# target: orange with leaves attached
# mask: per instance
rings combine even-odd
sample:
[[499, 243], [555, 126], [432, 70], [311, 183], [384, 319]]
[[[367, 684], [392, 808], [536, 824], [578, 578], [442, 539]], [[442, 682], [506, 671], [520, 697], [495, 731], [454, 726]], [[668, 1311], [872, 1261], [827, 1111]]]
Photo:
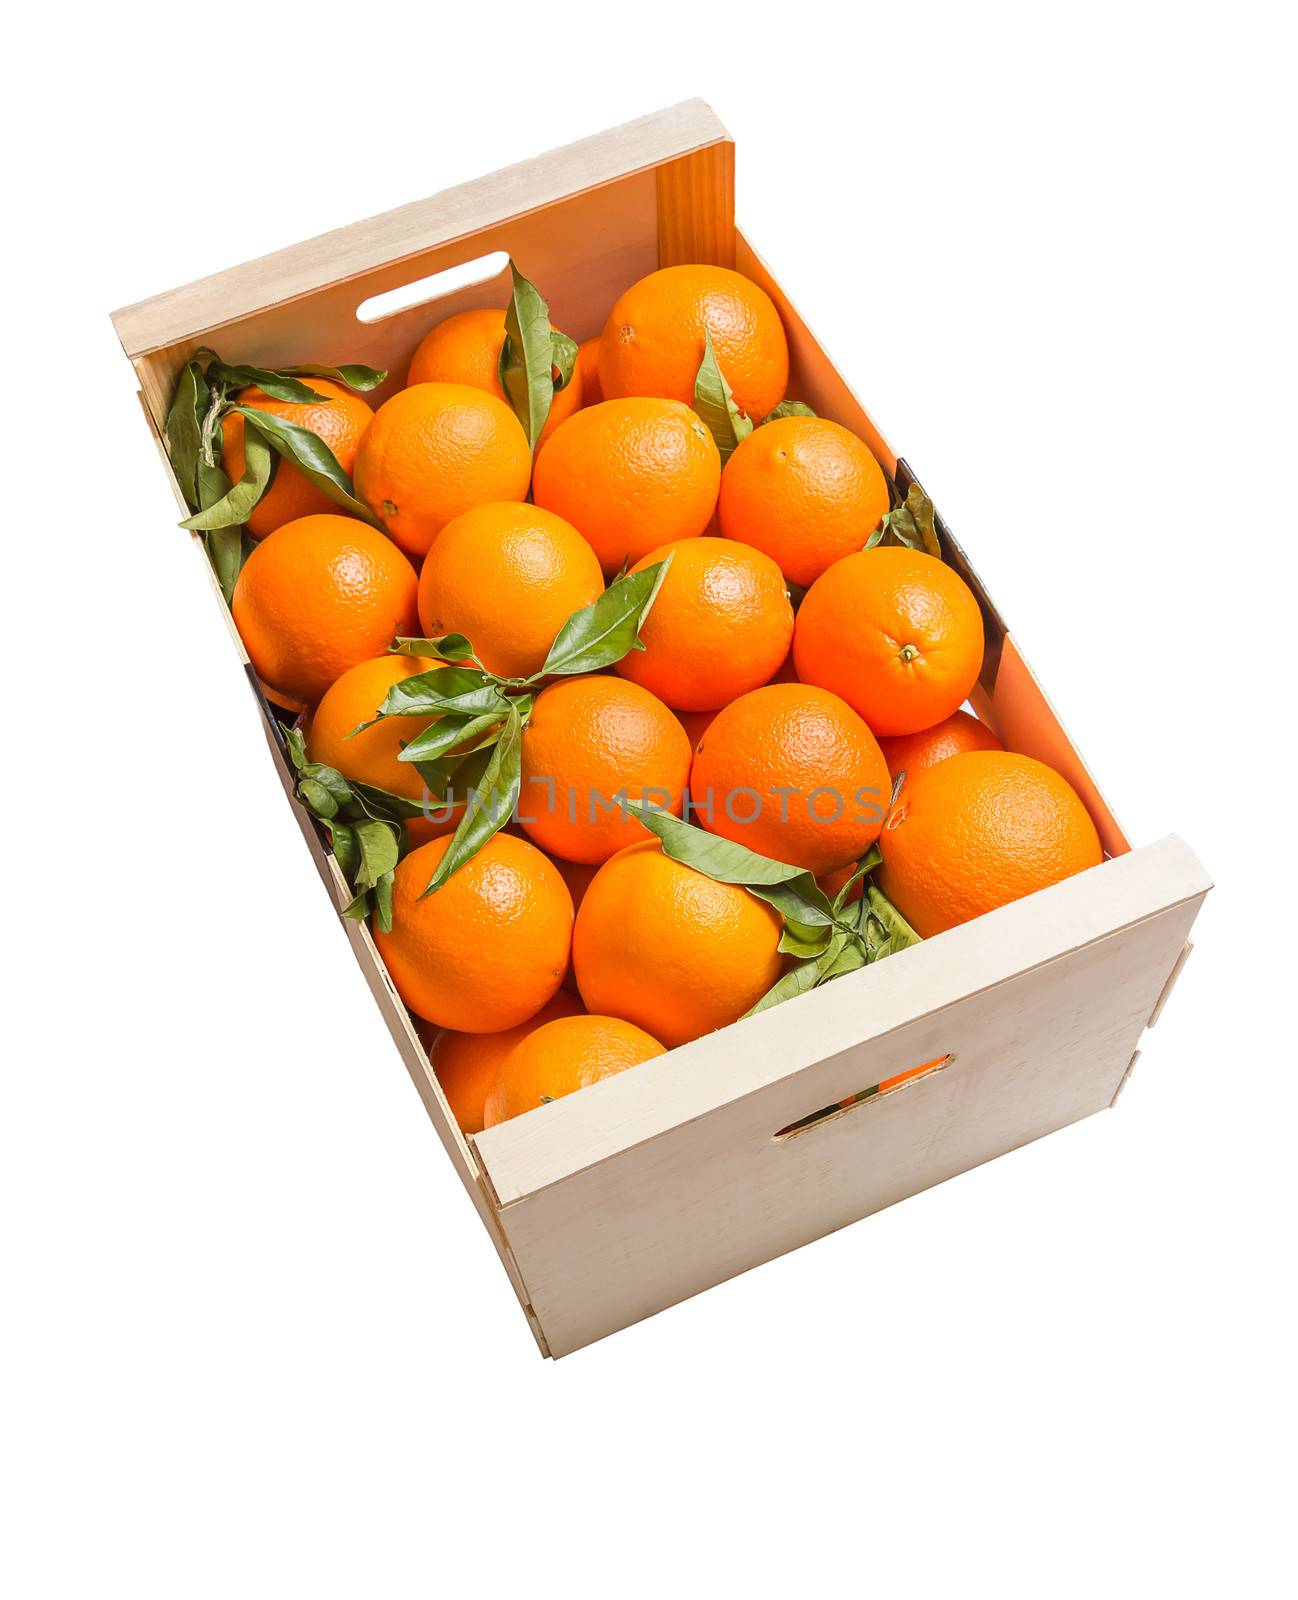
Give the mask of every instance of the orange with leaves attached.
[[766, 291], [736, 271], [708, 264], [686, 264], [657, 269], [628, 288], [614, 305], [601, 335], [600, 380], [604, 397], [653, 396], [693, 403], [697, 374], [705, 353], [705, 332], [710, 337], [716, 360], [739, 409], [758, 423], [782, 400], [788, 381], [788, 344], [779, 313]]
[[416, 621], [416, 576], [407, 558], [381, 533], [360, 520], [330, 513], [298, 518], [276, 529], [253, 548], [236, 582], [232, 600], [233, 619], [257, 674], [274, 701], [299, 710], [318, 701], [331, 684], [350, 668], [382, 653], [395, 636], [413, 633]]
[[[504, 309], [487, 308], [463, 311], [441, 321], [424, 337], [411, 360], [406, 386], [429, 382], [446, 382], [469, 385], [483, 390], [508, 403], [499, 375], [499, 362], [506, 334]], [[570, 382], [554, 393], [550, 411], [537, 443], [543, 440], [583, 403], [582, 376], [578, 365]]]
[[769, 684], [735, 700], [720, 711], [696, 747], [690, 778], [691, 804], [704, 828], [760, 854], [823, 874], [860, 858], [878, 836], [891, 791], [886, 764], [868, 725], [838, 696], [809, 684]]
[[487, 1095], [484, 1113], [484, 1123], [489, 1128], [666, 1052], [662, 1044], [639, 1027], [618, 1018], [599, 1015], [576, 1015], [552, 1021], [528, 1033], [502, 1064]]
[[[237, 402], [299, 426], [318, 436], [330, 449], [344, 472], [351, 476], [361, 436], [374, 414], [368, 403], [345, 386], [312, 375], [298, 379], [321, 398], [317, 404], [295, 403], [275, 400], [254, 386], [238, 393]], [[285, 523], [304, 516], [337, 512], [338, 504], [287, 461], [276, 456], [272, 481], [244, 524], [253, 538], [260, 539]], [[222, 420], [221, 466], [233, 485], [242, 479], [245, 468], [243, 444], [246, 420], [237, 413], [228, 413]]]
[[600, 868], [583, 898], [574, 933], [573, 962], [581, 995], [590, 1012], [623, 1017], [672, 1047], [739, 1020], [779, 978], [782, 963], [778, 948], [782, 921], [773, 909], [741, 887], [719, 882], [667, 857], [655, 838], [620, 851]]
[[375, 942], [404, 1004], [424, 1020], [462, 1032], [493, 1033], [512, 1028], [532, 1017], [558, 991], [568, 964], [573, 916], [572, 898], [555, 866], [527, 841], [502, 832], [495, 835], [431, 895], [424, 892], [452, 841], [444, 837], [422, 846], [401, 859], [394, 874], [391, 931], [375, 928]]
[[355, 459], [354, 484], [356, 495], [370, 508], [399, 546], [417, 559], [424, 556], [449, 520], [487, 501], [522, 501], [527, 495], [533, 458], [525, 431], [509, 406], [497, 396], [470, 385], [440, 382], [416, 384], [394, 395], [379, 408], [361, 438]]
[[560, 680], [540, 693], [522, 737], [520, 821], [529, 838], [548, 852], [576, 862], [601, 863], [628, 844], [648, 836], [642, 824], [622, 810], [623, 799], [643, 799], [678, 816], [690, 768], [690, 744], [682, 727], [670, 710], [649, 691], [614, 677], [594, 675]]
[[783, 663], [793, 636], [794, 611], [778, 566], [755, 549], [724, 539], [699, 537], [673, 542], [647, 554], [631, 571], [671, 559], [651, 611], [639, 631], [644, 650], [632, 650], [616, 665], [616, 672], [650, 690], [675, 710], [702, 711], [716, 708], [767, 682]]
[[880, 837], [883, 860], [879, 886], [921, 937], [927, 938], [1099, 864], [1104, 857], [1095, 826], [1071, 785], [1050, 767], [1026, 756], [1000, 751], [970, 751], [941, 761], [907, 784]]

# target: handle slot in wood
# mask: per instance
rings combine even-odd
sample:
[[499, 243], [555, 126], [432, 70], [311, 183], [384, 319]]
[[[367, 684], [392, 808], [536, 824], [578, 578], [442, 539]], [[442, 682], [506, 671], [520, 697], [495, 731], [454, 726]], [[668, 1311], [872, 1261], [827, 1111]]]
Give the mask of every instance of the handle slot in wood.
[[355, 314], [361, 323], [372, 324], [402, 312], [446, 297], [460, 290], [476, 287], [505, 273], [509, 263], [508, 251], [494, 251], [396, 287], [362, 301]]
[[947, 1054], [884, 1080], [833, 1105], [820, 1109], [781, 1128], [773, 1135], [774, 1141], [782, 1141], [807, 1131], [867, 1103], [872, 1102], [943, 1070], [955, 1059], [954, 1054]]

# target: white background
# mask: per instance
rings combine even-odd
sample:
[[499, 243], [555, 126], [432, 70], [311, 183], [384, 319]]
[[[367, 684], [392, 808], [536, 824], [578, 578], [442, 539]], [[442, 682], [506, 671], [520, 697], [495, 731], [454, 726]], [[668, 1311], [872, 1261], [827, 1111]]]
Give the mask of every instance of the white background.
[[[1280, 1535], [1293, 1510], [1293, 1043], [1294, 321], [1291, 81], [1264, 6], [674, 6], [639, 7], [129, 6], [40, 18], [6, 76], [8, 177], [3, 678], [7, 882], [0, 1401], [0, 1588], [17, 1597], [788, 1594], [1279, 1595], [1294, 1579]], [[543, 1363], [368, 995], [273, 777], [250, 701], [142, 426], [109, 309], [694, 94], [709, 98], [738, 139], [740, 219], [958, 532], [1136, 841], [1182, 832], [1216, 877], [1192, 961], [1119, 1107], [555, 1364]]]

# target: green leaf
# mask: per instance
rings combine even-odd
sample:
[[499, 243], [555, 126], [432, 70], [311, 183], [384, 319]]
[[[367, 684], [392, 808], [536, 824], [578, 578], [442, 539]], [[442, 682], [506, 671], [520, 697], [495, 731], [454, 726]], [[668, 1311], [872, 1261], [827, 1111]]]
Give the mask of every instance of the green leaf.
[[204, 536], [205, 550], [227, 605], [231, 604], [235, 585], [253, 542], [240, 527], [225, 527], [208, 531]]
[[267, 489], [272, 479], [276, 457], [264, 438], [250, 430], [245, 437], [245, 471], [239, 482], [214, 504], [179, 523], [182, 528], [205, 531], [241, 526], [246, 523], [252, 511]]
[[197, 360], [190, 360], [181, 371], [166, 422], [165, 430], [168, 453], [181, 491], [189, 505], [198, 506], [197, 472], [203, 416], [208, 395], [201, 366]]
[[362, 364], [345, 364], [338, 366], [311, 364], [299, 364], [282, 370], [284, 375], [315, 376], [326, 378], [342, 384], [358, 392], [367, 392], [379, 386], [388, 376], [388, 369], [376, 369]]
[[695, 381], [694, 409], [707, 426], [717, 444], [723, 467], [738, 444], [752, 432], [753, 425], [734, 403], [731, 390], [718, 365], [709, 332], [705, 329], [705, 352]]
[[290, 403], [305, 404], [331, 403], [330, 397], [321, 395], [309, 385], [299, 380], [304, 377], [322, 377], [362, 392], [375, 387], [386, 378], [387, 372], [359, 365], [336, 367], [311, 364], [296, 365], [276, 370], [241, 364], [233, 365], [217, 362], [209, 370], [209, 377], [233, 388], [257, 387], [269, 397]]
[[424, 814], [424, 806], [420, 801], [414, 800], [348, 779], [355, 806], [367, 816], [380, 820], [408, 820]]
[[738, 884], [776, 908], [788, 920], [807, 927], [828, 926], [834, 921], [831, 905], [811, 873], [797, 866], [773, 860], [637, 800], [627, 800], [627, 809], [661, 840], [664, 854], [719, 882]]
[[884, 516], [878, 529], [871, 534], [864, 548], [869, 549], [881, 546], [904, 546], [941, 559], [941, 548], [936, 529], [935, 510], [932, 501], [917, 483], [911, 483], [904, 503]]
[[473, 646], [466, 636], [458, 633], [451, 633], [434, 638], [398, 636], [389, 648], [391, 653], [441, 660], [453, 664], [463, 664], [474, 658]]
[[382, 525], [369, 509], [353, 494], [351, 482], [327, 444], [309, 430], [252, 407], [236, 404], [229, 409], [245, 418], [245, 450], [248, 432], [253, 429], [262, 435], [274, 450], [302, 472], [310, 481], [351, 514], [380, 529]]
[[883, 893], [871, 882], [866, 887], [863, 903], [868, 909], [869, 915], [878, 922], [884, 931], [885, 937], [874, 949], [868, 959], [877, 960], [922, 942], [920, 937]]
[[328, 404], [329, 400], [290, 374], [246, 365], [228, 365], [217, 361], [209, 370], [208, 379], [238, 390], [253, 387], [260, 389], [267, 397], [283, 402], [298, 404]]
[[834, 935], [833, 926], [826, 924], [812, 925], [792, 919], [786, 919], [778, 948], [781, 953], [794, 955], [802, 959], [815, 958], [824, 952]]
[[359, 860], [354, 879], [354, 886], [358, 888], [373, 888], [382, 877], [395, 869], [399, 855], [399, 830], [394, 824], [366, 817], [353, 825], [353, 832], [358, 846]]
[[791, 968], [743, 1015], [752, 1016], [792, 998], [810, 991], [817, 983], [818, 961], [810, 960]]
[[[479, 669], [448, 666], [413, 675], [393, 684], [376, 712], [379, 717], [402, 715], [433, 715], [445, 711], [450, 703], [459, 701], [460, 697], [486, 690], [498, 695], [493, 681]], [[467, 711], [475, 708], [458, 704], [453, 708]]]
[[760, 425], [791, 416], [815, 418], [817, 415], [811, 407], [800, 401], [786, 399], [779, 404], [765, 417]]
[[500, 709], [479, 716], [459, 715], [445, 715], [405, 745], [399, 754], [399, 761], [417, 763], [435, 760], [463, 743], [477, 739], [480, 735], [497, 730], [506, 708], [503, 704]]
[[353, 883], [353, 877], [359, 857], [359, 853], [354, 834], [349, 824], [338, 820], [321, 819], [330, 839], [330, 844], [341, 871], [349, 884]]
[[516, 705], [511, 705], [505, 727], [493, 748], [480, 785], [475, 788], [452, 838], [421, 898], [434, 893], [487, 843], [511, 817], [519, 796], [521, 777], [521, 739], [523, 720]]
[[621, 660], [639, 641], [639, 632], [661, 587], [672, 558], [615, 581], [596, 601], [573, 614], [559, 631], [539, 672], [527, 681], [536, 682], [550, 675], [570, 676], [596, 672]]
[[391, 932], [393, 924], [392, 905], [394, 874], [389, 871], [380, 877], [374, 888], [374, 919], [381, 932]]
[[878, 867], [882, 862], [882, 854], [876, 841], [857, 864], [853, 873], [836, 895], [833, 904], [833, 911], [836, 916], [844, 910], [855, 886]]
[[554, 329], [551, 333], [551, 354], [552, 366], [558, 373], [558, 379], [553, 381], [554, 392], [558, 392], [570, 385], [575, 367], [579, 348], [577, 341]]
[[529, 445], [534, 449], [549, 414], [554, 392], [552, 369], [554, 354], [547, 304], [535, 287], [521, 275], [511, 258], [513, 289], [505, 317], [506, 337], [502, 346], [499, 364], [499, 378], [506, 395], [528, 438]]

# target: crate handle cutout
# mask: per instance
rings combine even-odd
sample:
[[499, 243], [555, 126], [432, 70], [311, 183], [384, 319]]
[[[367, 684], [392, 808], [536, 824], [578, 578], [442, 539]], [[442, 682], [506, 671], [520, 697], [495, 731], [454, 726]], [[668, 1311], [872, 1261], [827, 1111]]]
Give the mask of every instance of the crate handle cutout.
[[509, 265], [509, 254], [505, 251], [494, 251], [460, 264], [420, 278], [366, 299], [357, 307], [356, 316], [363, 323], [374, 323], [399, 313], [447, 296], [459, 290], [477, 286], [503, 274]]
[[838, 1103], [822, 1108], [779, 1129], [772, 1138], [778, 1142], [794, 1137], [867, 1103], [871, 1103], [942, 1071], [956, 1058], [949, 1053], [886, 1079]]

